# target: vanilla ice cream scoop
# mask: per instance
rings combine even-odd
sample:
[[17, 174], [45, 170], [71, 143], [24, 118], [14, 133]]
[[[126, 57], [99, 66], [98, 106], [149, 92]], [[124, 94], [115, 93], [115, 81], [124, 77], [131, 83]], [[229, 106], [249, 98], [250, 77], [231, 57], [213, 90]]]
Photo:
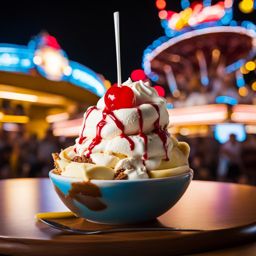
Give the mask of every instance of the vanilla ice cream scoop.
[[[130, 79], [118, 87], [111, 87], [95, 106], [88, 108], [85, 114], [79, 137], [77, 138], [74, 146], [62, 151], [57, 160], [57, 166], [61, 166], [62, 171], [61, 174], [72, 176], [72, 168], [76, 169], [79, 167], [81, 171], [73, 172], [75, 176], [84, 177], [97, 177], [109, 179], [111, 177], [124, 177], [128, 179], [143, 179], [158, 176], [151, 172], [168, 168], [173, 168], [179, 166], [187, 166], [189, 148], [187, 144], [180, 144], [170, 136], [167, 130], [169, 118], [165, 99], [159, 96], [155, 89], [146, 82], [138, 81], [133, 83]], [[91, 165], [104, 166], [106, 169], [106, 178], [103, 171], [98, 175], [91, 176], [93, 172], [100, 172], [99, 168], [95, 168]], [[85, 163], [87, 165], [79, 165], [72, 163], [74, 162]], [[162, 172], [164, 176], [169, 175], [164, 172]], [[120, 176], [120, 171], [124, 174]]]

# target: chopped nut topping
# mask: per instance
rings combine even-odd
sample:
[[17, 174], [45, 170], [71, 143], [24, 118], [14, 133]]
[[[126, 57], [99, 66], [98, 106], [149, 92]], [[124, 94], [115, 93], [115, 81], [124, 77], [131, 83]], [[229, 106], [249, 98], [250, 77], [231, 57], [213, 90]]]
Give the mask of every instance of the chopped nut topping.
[[116, 180], [124, 180], [128, 179], [128, 175], [124, 173], [125, 169], [121, 169], [119, 170], [115, 173], [114, 178]]
[[53, 170], [54, 175], [55, 174], [56, 174], [60, 175], [62, 171], [60, 169], [56, 168]]
[[52, 153], [52, 156], [54, 161], [54, 165], [55, 169], [54, 169], [53, 173], [57, 174], [61, 174], [62, 171], [57, 162], [57, 160], [60, 160], [59, 154], [57, 153]]
[[72, 160], [73, 162], [84, 163], [93, 163], [92, 159], [85, 156], [75, 156]]
[[57, 153], [52, 153], [52, 156], [54, 161], [59, 160], [60, 160], [59, 154]]

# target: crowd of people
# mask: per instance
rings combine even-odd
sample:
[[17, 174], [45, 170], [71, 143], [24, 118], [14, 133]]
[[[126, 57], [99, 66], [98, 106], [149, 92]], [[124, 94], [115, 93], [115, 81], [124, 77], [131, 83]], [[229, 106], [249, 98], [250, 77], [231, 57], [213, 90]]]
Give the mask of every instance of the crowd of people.
[[49, 172], [53, 167], [53, 163], [51, 155], [53, 152], [57, 152], [64, 148], [72, 143], [68, 138], [58, 137], [53, 136], [52, 132], [49, 128], [45, 135], [43, 139], [38, 139], [36, 134], [29, 134], [22, 132], [11, 132], [0, 130], [0, 178], [27, 177], [47, 177]]
[[209, 137], [181, 138], [182, 140], [186, 140], [189, 144], [191, 148], [190, 157], [190, 165], [194, 172], [194, 178], [201, 180], [208, 180], [232, 182], [246, 184], [256, 185], [256, 135], [247, 135], [247, 139], [243, 142], [237, 141], [235, 134], [230, 134], [229, 140], [223, 144], [218, 143], [213, 137]]
[[[191, 148], [189, 161], [191, 167], [194, 171], [194, 179], [224, 181], [249, 184], [256, 185], [256, 135], [248, 135], [246, 141], [241, 143], [237, 141], [235, 135], [231, 134], [229, 139], [225, 144], [220, 144], [212, 137], [180, 137], [179, 139], [188, 142]], [[29, 135], [24, 132], [8, 132], [0, 129], [0, 178], [29, 177], [47, 177], [49, 172], [53, 167], [53, 163], [51, 154], [69, 146], [74, 143], [74, 138], [57, 137], [53, 136], [51, 130], [48, 130], [43, 139], [38, 139], [35, 134]]]

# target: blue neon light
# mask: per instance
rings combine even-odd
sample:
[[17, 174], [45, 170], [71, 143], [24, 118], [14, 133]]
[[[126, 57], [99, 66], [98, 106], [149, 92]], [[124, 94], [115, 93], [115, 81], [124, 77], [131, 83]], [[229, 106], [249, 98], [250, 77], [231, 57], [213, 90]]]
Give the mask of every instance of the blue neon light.
[[233, 63], [226, 67], [225, 71], [227, 72], [225, 73], [231, 73], [239, 69], [244, 64], [245, 60], [241, 59]]
[[236, 100], [235, 98], [228, 96], [223, 95], [221, 96], [217, 96], [215, 100], [216, 103], [219, 104], [227, 104], [233, 106], [238, 104], [237, 98]]
[[159, 80], [159, 76], [157, 74], [153, 73], [151, 75], [151, 80], [155, 82], [157, 82]]
[[189, 0], [181, 0], [181, 7], [184, 9], [188, 8], [190, 5], [190, 4]]
[[229, 25], [233, 18], [233, 9], [231, 8], [225, 10], [225, 15], [221, 18], [220, 23], [223, 25]]
[[70, 82], [90, 91], [99, 96], [103, 96], [106, 90], [100, 78], [90, 69], [76, 62], [72, 61], [69, 62], [71, 69], [72, 67], [72, 72], [70, 76], [66, 79]]
[[230, 123], [226, 123], [222, 124], [219, 124], [215, 126], [214, 131], [214, 136], [220, 143], [224, 143], [228, 141], [229, 139], [230, 134], [235, 134], [238, 141], [243, 142], [246, 138], [246, 133], [244, 125], [240, 124]]
[[236, 74], [236, 83], [238, 88], [240, 88], [244, 86], [245, 86], [245, 81], [243, 76], [240, 71], [237, 71]]
[[211, 5], [211, 0], [204, 0], [203, 3], [204, 6], [206, 7]]
[[201, 82], [203, 86], [207, 86], [209, 83], [209, 78], [206, 76], [202, 76], [201, 78]]
[[26, 47], [22, 46], [6, 44], [0, 44], [0, 70], [5, 71], [11, 72], [15, 72], [28, 73], [30, 69], [34, 67], [33, 60], [33, 51], [32, 51]]
[[166, 103], [167, 110], [168, 109], [173, 109], [174, 107], [172, 103]]
[[[37, 68], [41, 75], [47, 78], [47, 76], [40, 67], [33, 63], [33, 59], [35, 51], [34, 45], [30, 42], [28, 48], [27, 46], [23, 46], [11, 44], [0, 44], [0, 71], [15, 72], [25, 73], [25, 74], [29, 73], [31, 69]], [[71, 74], [67, 76], [64, 74], [61, 80], [67, 81], [85, 89], [101, 97], [105, 94], [106, 89], [103, 82], [95, 72], [88, 68], [76, 62], [70, 61], [69, 60], [69, 64], [72, 70]]]

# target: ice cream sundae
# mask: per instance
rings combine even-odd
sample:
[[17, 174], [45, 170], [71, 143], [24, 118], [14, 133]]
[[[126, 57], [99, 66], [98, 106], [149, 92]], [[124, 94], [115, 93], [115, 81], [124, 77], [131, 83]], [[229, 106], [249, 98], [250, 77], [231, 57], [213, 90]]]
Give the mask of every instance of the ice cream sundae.
[[82, 180], [87, 181], [94, 179], [113, 180], [161, 178], [172, 176], [185, 171], [189, 169], [188, 165], [189, 147], [185, 142], [179, 142], [173, 137], [168, 132], [169, 117], [165, 99], [159, 96], [157, 92], [149, 83], [141, 81], [132, 82], [130, 79], [119, 86], [113, 86], [107, 90], [106, 94], [99, 100], [96, 106], [89, 107], [85, 113], [79, 136], [76, 140], [74, 145], [63, 150], [59, 153], [54, 153], [55, 173], [67, 177], [81, 178]]

